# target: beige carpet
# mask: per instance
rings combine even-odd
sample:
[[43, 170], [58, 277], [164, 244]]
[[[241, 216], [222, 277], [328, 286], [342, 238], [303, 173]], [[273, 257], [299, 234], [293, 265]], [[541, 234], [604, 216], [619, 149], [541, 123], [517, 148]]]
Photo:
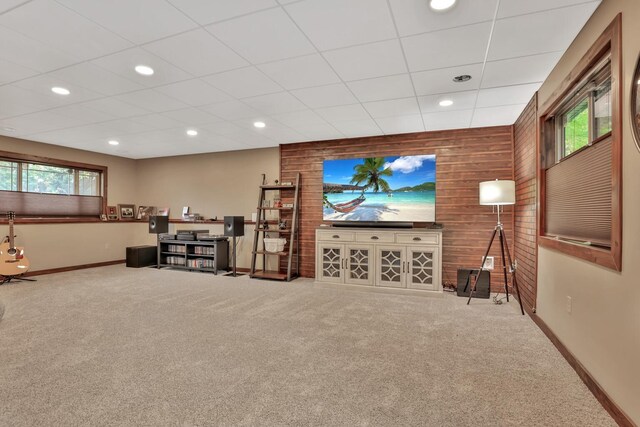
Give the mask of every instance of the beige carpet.
[[0, 426], [63, 425], [249, 425], [510, 426], [607, 426], [615, 425], [566, 362], [528, 317], [519, 316], [516, 304], [496, 306], [485, 300], [474, 300], [470, 307], [458, 297], [430, 298], [315, 286], [308, 280], [280, 283], [165, 270], [133, 269], [116, 266], [38, 277], [38, 282], [0, 285], [0, 298], [6, 310], [0, 324]]

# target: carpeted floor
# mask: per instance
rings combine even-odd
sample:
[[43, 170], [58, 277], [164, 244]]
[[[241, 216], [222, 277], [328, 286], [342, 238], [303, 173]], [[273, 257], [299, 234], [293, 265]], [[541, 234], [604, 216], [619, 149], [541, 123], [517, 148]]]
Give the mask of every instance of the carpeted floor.
[[6, 309], [0, 324], [0, 426], [54, 425], [248, 425], [511, 426], [611, 426], [615, 424], [552, 345], [528, 317], [519, 315], [516, 304], [493, 305], [487, 300], [474, 300], [471, 306], [451, 294], [441, 298], [376, 293], [364, 290], [320, 287], [307, 280], [281, 283], [154, 269], [127, 269], [122, 265], [38, 277], [38, 282], [0, 285], [0, 298]]

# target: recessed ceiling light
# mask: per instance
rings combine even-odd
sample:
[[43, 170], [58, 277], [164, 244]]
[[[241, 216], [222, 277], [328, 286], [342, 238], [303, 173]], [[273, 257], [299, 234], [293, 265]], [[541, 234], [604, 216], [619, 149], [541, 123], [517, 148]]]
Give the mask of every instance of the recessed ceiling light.
[[67, 89], [63, 87], [52, 87], [51, 90], [52, 92], [57, 94], [60, 95], [65, 95], [65, 96], [70, 94], [70, 91]]
[[198, 134], [198, 132], [197, 131], [193, 129], [190, 129], [186, 131], [186, 134], [189, 136], [197, 136]]
[[108, 143], [113, 146], [115, 146], [119, 145], [119, 141], [115, 140], [109, 140]]
[[466, 82], [470, 80], [471, 80], [472, 77], [469, 75], [460, 75], [453, 78], [454, 83], [455, 82]]
[[15, 132], [15, 129], [10, 127], [2, 127], [0, 128], [2, 131], [9, 132]]
[[439, 102], [439, 105], [443, 107], [447, 107], [453, 105], [454, 102], [452, 100], [448, 99], [444, 99]]
[[456, 2], [456, 0], [430, 0], [430, 6], [433, 10], [438, 11], [443, 11], [448, 9], [452, 7]]
[[266, 126], [267, 125], [263, 122], [261, 121], [257, 121], [252, 125], [257, 128], [265, 128]]
[[138, 65], [135, 67], [135, 71], [139, 74], [146, 76], [150, 76], [154, 74], [154, 70], [150, 67], [145, 65]]

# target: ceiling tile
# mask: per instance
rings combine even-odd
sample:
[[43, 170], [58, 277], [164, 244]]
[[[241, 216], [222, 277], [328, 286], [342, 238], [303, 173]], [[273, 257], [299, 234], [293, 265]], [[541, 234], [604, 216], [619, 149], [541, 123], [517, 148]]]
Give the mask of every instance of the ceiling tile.
[[0, 3], [0, 13], [4, 12], [21, 4], [25, 2], [25, 0], [1, 0]]
[[463, 110], [459, 111], [454, 111], [430, 113], [423, 114], [423, 118], [426, 130], [429, 131], [467, 128], [470, 126], [473, 110]]
[[151, 111], [114, 98], [104, 98], [79, 104], [80, 106], [95, 110], [119, 118], [130, 117], [147, 114]]
[[542, 83], [529, 84], [503, 87], [488, 89], [483, 89], [479, 91], [476, 107], [479, 108], [517, 104], [525, 104], [529, 102], [535, 93], [540, 87]]
[[286, 6], [286, 10], [319, 50], [326, 50], [389, 39], [396, 37], [396, 33], [386, 0], [308, 0]]
[[[42, 110], [47, 106], [61, 106], [85, 101], [102, 97], [102, 95], [98, 93], [80, 86], [71, 80], [64, 80], [51, 74], [43, 74], [16, 82], [14, 85], [33, 92], [43, 97], [43, 103], [41, 106]], [[50, 90], [56, 86], [60, 86], [68, 89], [71, 93], [67, 96], [63, 96], [55, 94]]]
[[474, 112], [471, 124], [472, 127], [485, 127], [489, 126], [512, 125], [517, 119], [526, 106], [526, 104], [521, 104], [519, 105], [514, 105], [484, 108], [477, 108]]
[[45, 72], [73, 64], [81, 60], [74, 55], [60, 50], [30, 38], [17, 32], [4, 28], [0, 26], [0, 58], [6, 61], [41, 72]]
[[390, 3], [400, 36], [405, 36], [462, 26], [487, 21], [492, 21], [494, 16], [497, 0], [474, 0], [456, 6], [444, 13], [434, 11], [429, 5], [429, 2], [424, 0], [390, 0]]
[[59, 2], [105, 28], [136, 44], [140, 44], [192, 29], [197, 25], [174, 7], [164, 1], [152, 0], [111, 0], [107, 1], [101, 0], [56, 0]]
[[[412, 73], [413, 81], [417, 95], [445, 94], [448, 93], [477, 89], [480, 85], [482, 74], [482, 63], [474, 64], [457, 67], [448, 68]], [[453, 78], [460, 75], [470, 75], [472, 79], [466, 82], [457, 83], [453, 81]]]
[[358, 101], [344, 84], [341, 83], [319, 87], [308, 88], [291, 91], [292, 94], [310, 108], [317, 108], [353, 104], [357, 103]]
[[[475, 108], [476, 99], [479, 92], [475, 91], [458, 92], [439, 95], [420, 96], [418, 99], [422, 113], [429, 113], [464, 110]], [[453, 105], [446, 107], [439, 106], [439, 102], [446, 99], [453, 101]]]
[[110, 121], [101, 123], [101, 125], [109, 130], [109, 134], [118, 135], [124, 135], [134, 133], [144, 132], [153, 129], [146, 125], [130, 119], [117, 119]]
[[174, 110], [186, 107], [188, 106], [180, 101], [152, 89], [148, 89], [140, 91], [134, 92], [117, 96], [116, 99], [126, 102], [138, 107], [146, 109], [153, 112], [160, 112]]
[[212, 104], [232, 100], [233, 98], [218, 89], [213, 87], [201, 80], [197, 79], [193, 79], [155, 88], [159, 92], [181, 101], [190, 106], [199, 106]]
[[[92, 63], [106, 69], [123, 77], [148, 87], [163, 85], [192, 78], [191, 75], [168, 62], [140, 48], [133, 48], [92, 61]], [[145, 65], [153, 68], [154, 74], [150, 76], [143, 76], [138, 74], [134, 69], [136, 65]]]
[[224, 91], [237, 98], [242, 98], [278, 92], [280, 92], [284, 89], [255, 67], [252, 66], [203, 77], [203, 80]]
[[208, 26], [209, 31], [246, 59], [255, 64], [283, 59], [314, 53], [315, 49], [307, 39], [286, 14], [279, 8], [264, 11]]
[[573, 40], [597, 6], [596, 2], [515, 17], [498, 20], [495, 25], [488, 60], [496, 60], [556, 51], [565, 50]]
[[103, 95], [115, 95], [145, 88], [140, 84], [104, 69], [90, 62], [85, 62], [48, 73], [49, 76], [74, 83], [84, 88], [92, 90]]
[[49, 110], [50, 112], [61, 115], [66, 117], [75, 118], [81, 121], [85, 124], [97, 123], [112, 120], [117, 118], [117, 116], [88, 107], [85, 102], [80, 104], [74, 104]]
[[24, 114], [33, 113], [48, 108], [52, 108], [60, 105], [48, 98], [48, 95], [35, 92], [13, 85], [0, 86], [0, 119]]
[[21, 65], [13, 63], [4, 59], [0, 58], [0, 85], [12, 82], [39, 74], [39, 72]]
[[377, 118], [375, 121], [380, 128], [386, 135], [408, 133], [417, 132], [421, 132], [425, 130], [423, 124], [422, 117], [420, 114], [416, 115], [389, 117]]
[[195, 76], [201, 76], [242, 67], [248, 65], [246, 61], [207, 32], [201, 29], [192, 31], [171, 37], [145, 45], [144, 49], [149, 51]]
[[483, 62], [488, 43], [492, 25], [490, 22], [471, 25], [402, 38], [403, 45], [410, 71], [429, 70]]
[[244, 99], [244, 102], [256, 109], [266, 114], [277, 114], [306, 109], [305, 105], [303, 104], [297, 99], [287, 92], [278, 93], [263, 95]]
[[360, 137], [377, 135], [381, 134], [381, 131], [374, 120], [370, 119], [363, 119], [365, 120], [345, 121], [339, 121], [332, 124], [335, 128], [347, 137]]
[[339, 78], [327, 63], [323, 57], [318, 54], [305, 56], [264, 64], [259, 66], [260, 70], [287, 90], [326, 85], [339, 82]]
[[168, 0], [175, 6], [201, 25], [204, 25], [232, 18], [272, 7], [279, 5], [273, 0], [243, 0], [223, 1], [201, 0]]
[[522, 57], [497, 61], [486, 62], [484, 74], [482, 81], [482, 88], [487, 88], [528, 83], [543, 82], [548, 76], [562, 56], [562, 52], [554, 52], [550, 53]]
[[311, 110], [302, 110], [298, 111], [274, 115], [272, 117], [279, 122], [289, 127], [300, 126], [315, 124], [325, 123], [324, 119], [321, 118], [318, 114]]
[[348, 81], [358, 80], [392, 75], [405, 73], [407, 71], [401, 48], [398, 39], [335, 50], [323, 53], [323, 55], [343, 80]]
[[341, 106], [322, 108], [317, 109], [316, 112], [322, 117], [329, 122], [348, 121], [363, 120], [370, 119], [370, 117], [366, 110], [359, 104], [355, 104], [353, 105]]
[[415, 95], [411, 78], [408, 73], [398, 75], [347, 82], [348, 86], [360, 102], [376, 101], [380, 100], [410, 97]]
[[187, 109], [182, 109], [164, 112], [160, 114], [162, 115], [178, 121], [187, 125], [197, 125], [212, 124], [220, 122], [222, 119], [196, 108], [185, 108]]
[[29, 2], [0, 16], [0, 25], [4, 26], [26, 35], [33, 39], [71, 54], [80, 59], [84, 60], [108, 54], [130, 47], [131, 43], [52, 0], [41, 0]]
[[[528, 0], [501, 0], [500, 6], [498, 12], [498, 19], [508, 17], [527, 14], [552, 9], [588, 2], [588, 0], [538, 0], [534, 1]], [[592, 1], [592, 3], [600, 4], [600, 0], [596, 1]]]
[[183, 127], [185, 132], [187, 127], [180, 121], [172, 118], [164, 114], [149, 114], [151, 115], [138, 116], [130, 120], [133, 122], [138, 123], [147, 127], [148, 129], [153, 130], [171, 129], [172, 128]]
[[81, 120], [47, 111], [42, 111], [23, 116], [2, 120], [2, 126], [8, 126], [14, 128], [18, 135], [24, 135], [43, 132], [60, 129], [77, 126], [83, 124]]
[[249, 118], [262, 114], [245, 103], [235, 100], [202, 107], [199, 107], [203, 110], [221, 118], [228, 120], [233, 120]]
[[320, 140], [339, 139], [344, 138], [344, 135], [333, 126], [327, 123], [316, 123], [312, 124], [304, 124], [293, 126], [291, 126], [294, 130], [312, 140]]
[[365, 108], [374, 119], [382, 118], [386, 117], [403, 116], [420, 115], [420, 110], [416, 98], [412, 97], [413, 98], [408, 98], [389, 100], [370, 102], [363, 104]]

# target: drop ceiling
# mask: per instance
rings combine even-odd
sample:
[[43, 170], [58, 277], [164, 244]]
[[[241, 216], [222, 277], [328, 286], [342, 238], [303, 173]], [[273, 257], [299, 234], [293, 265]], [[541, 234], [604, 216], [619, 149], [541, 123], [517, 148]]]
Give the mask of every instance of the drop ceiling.
[[[512, 124], [601, 1], [577, 0], [459, 0], [452, 10], [438, 13], [431, 10], [427, 0], [151, 0], [0, 0], [0, 134], [47, 143], [134, 158], [142, 158], [268, 147], [286, 143], [376, 135]], [[138, 75], [133, 68], [140, 63], [154, 68], [153, 76]], [[68, 88], [72, 94], [63, 97], [50, 92], [53, 86]], [[467, 73], [473, 79], [455, 84], [453, 77]], [[444, 98], [454, 102], [449, 108], [438, 105]], [[197, 137], [186, 136], [186, 129], [198, 130]], [[258, 120], [267, 124], [260, 130], [252, 125]], [[109, 139], [121, 142], [117, 147], [108, 144]]]

